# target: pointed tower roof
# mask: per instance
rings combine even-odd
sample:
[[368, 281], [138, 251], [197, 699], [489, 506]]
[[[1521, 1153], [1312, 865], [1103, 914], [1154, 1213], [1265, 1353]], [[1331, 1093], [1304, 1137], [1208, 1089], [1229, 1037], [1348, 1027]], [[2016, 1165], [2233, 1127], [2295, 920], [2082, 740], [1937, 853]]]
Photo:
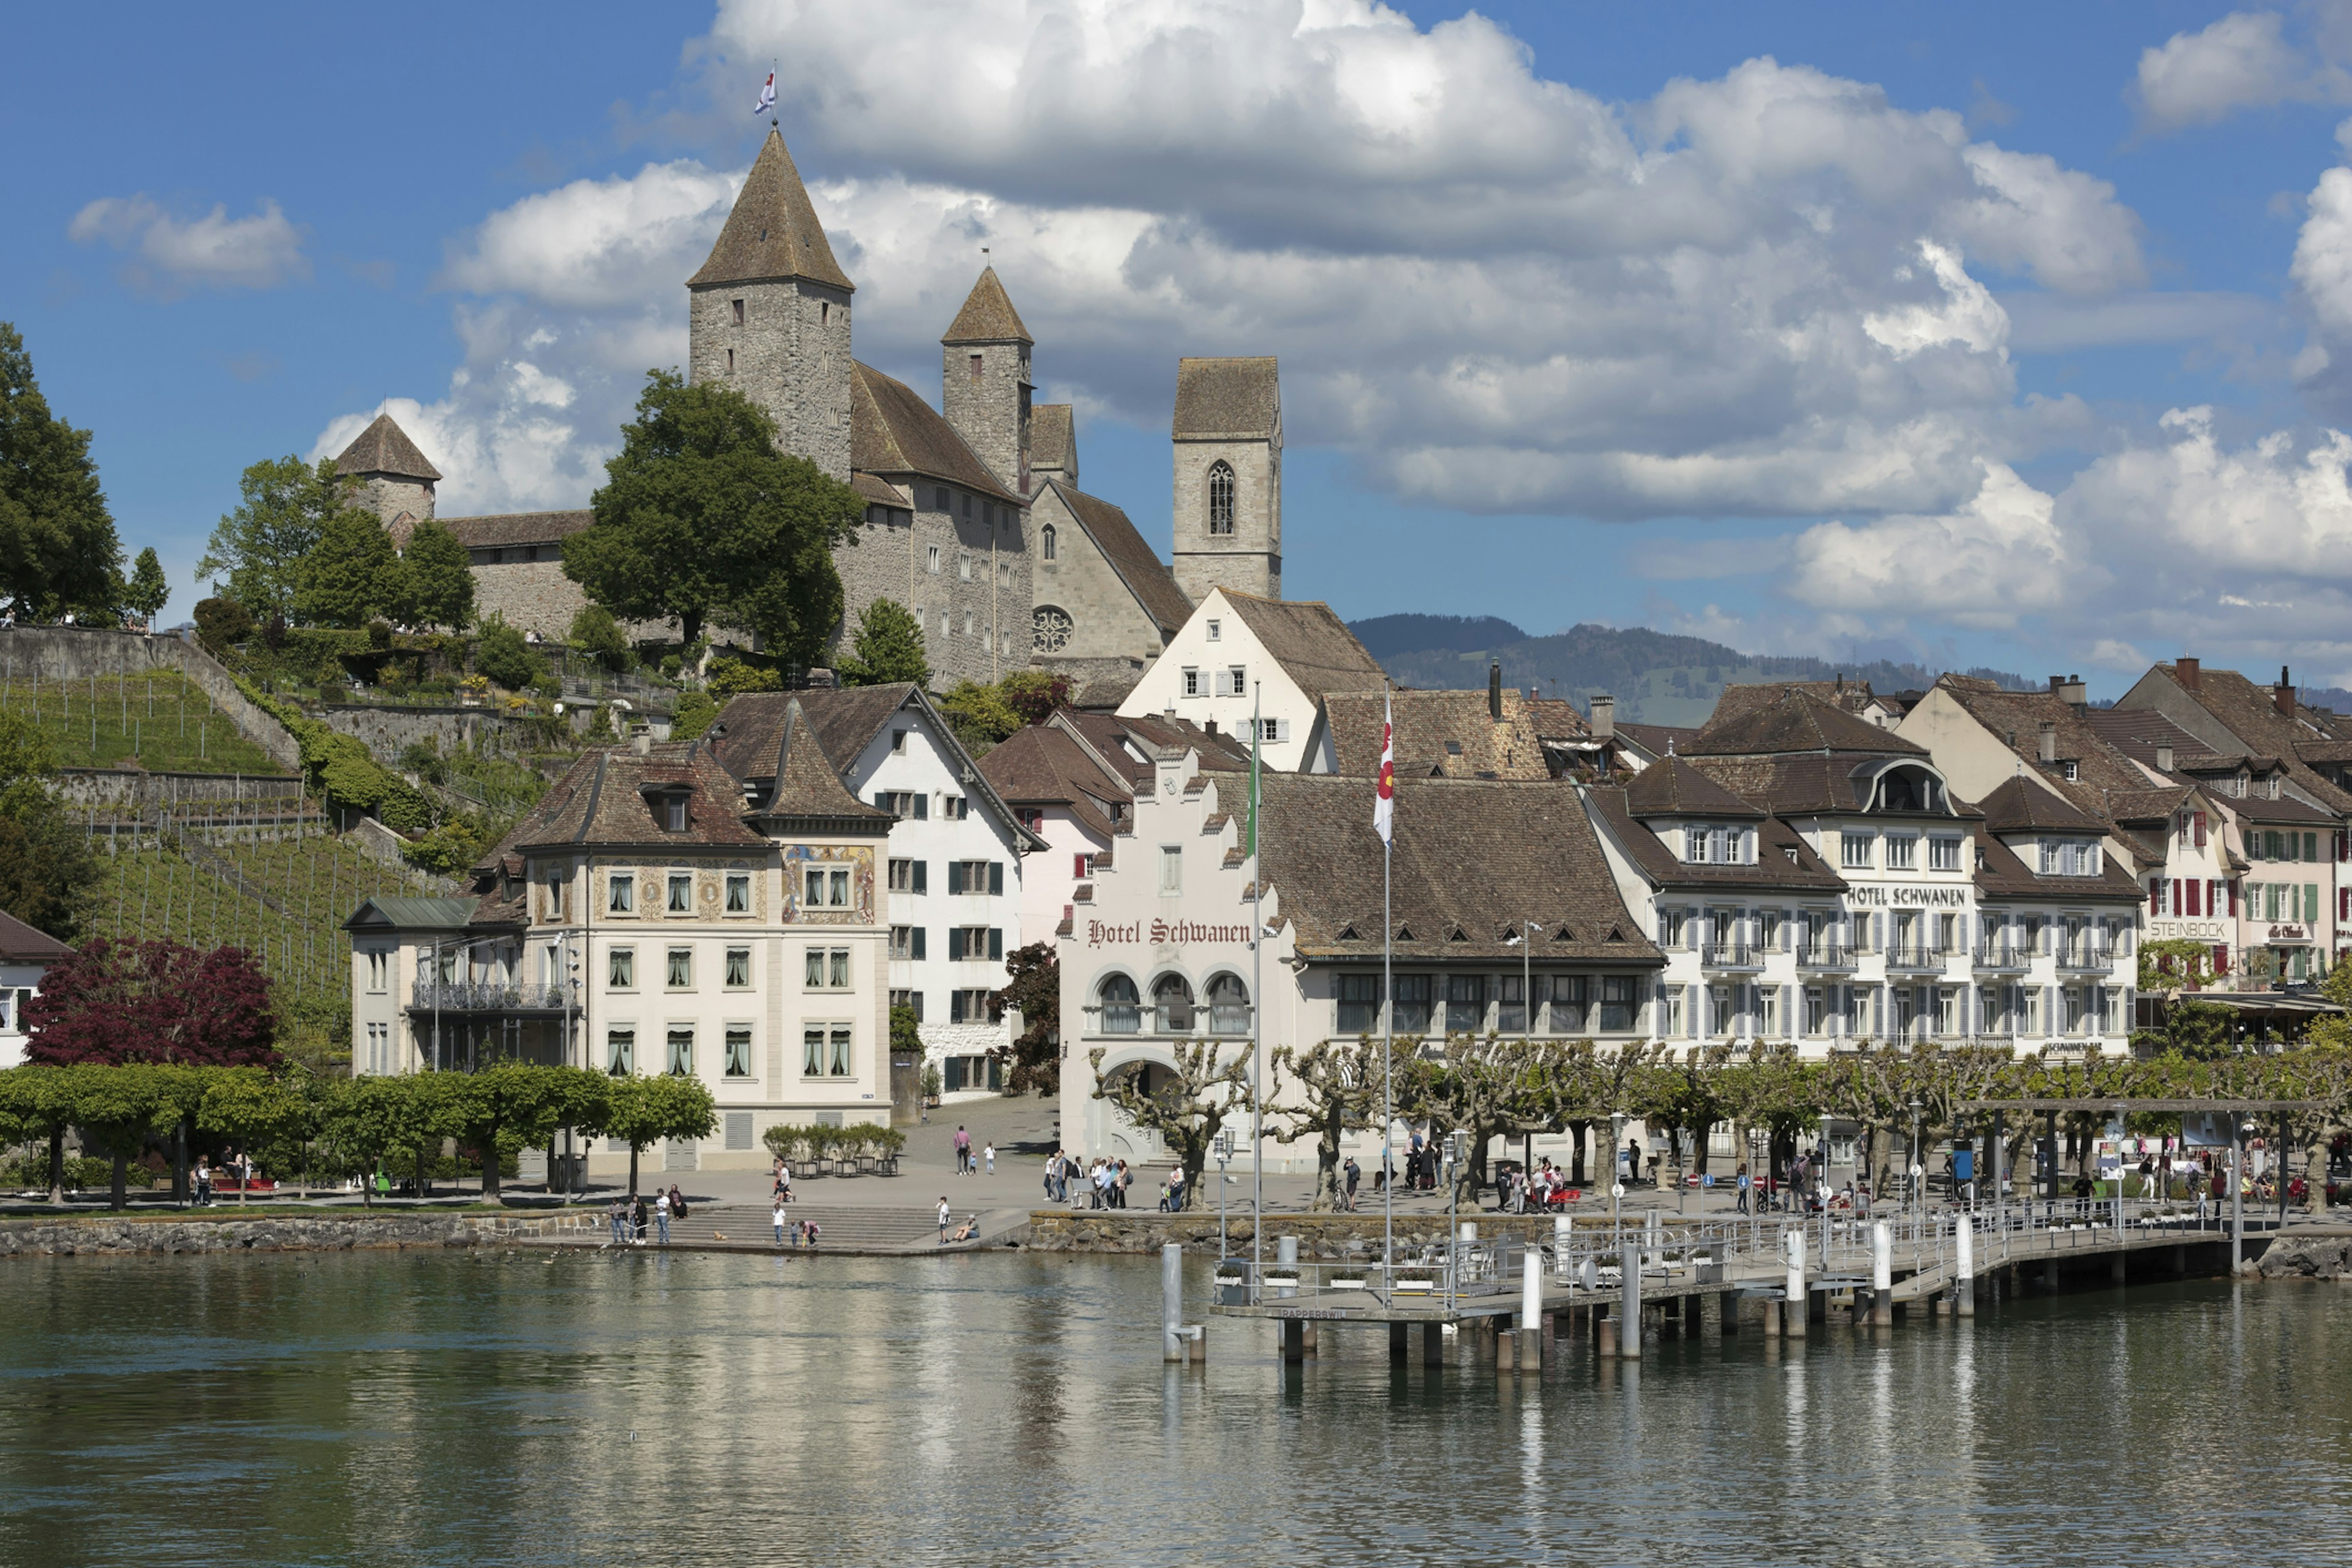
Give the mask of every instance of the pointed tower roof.
[[779, 730], [773, 790], [759, 815], [763, 819], [789, 818], [829, 823], [835, 830], [886, 832], [893, 815], [858, 801], [841, 782], [798, 699], [789, 700]]
[[388, 414], [380, 414], [336, 458], [337, 471], [346, 474], [380, 474], [436, 482], [444, 477], [435, 468], [404, 430]]
[[984, 268], [963, 305], [941, 340], [943, 346], [965, 343], [1014, 342], [1034, 345], [992, 265]]
[[839, 268], [796, 168], [779, 132], [772, 128], [709, 258], [688, 282], [690, 288], [747, 281], [802, 278], [853, 292], [855, 286]]

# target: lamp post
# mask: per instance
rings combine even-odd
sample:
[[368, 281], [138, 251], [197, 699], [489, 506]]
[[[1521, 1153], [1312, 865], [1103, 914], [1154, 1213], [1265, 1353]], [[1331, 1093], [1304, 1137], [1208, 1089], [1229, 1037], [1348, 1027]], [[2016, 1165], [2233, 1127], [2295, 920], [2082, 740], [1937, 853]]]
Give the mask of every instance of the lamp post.
[[1229, 1255], [1227, 1237], [1227, 1191], [1230, 1179], [1226, 1173], [1234, 1150], [1234, 1138], [1230, 1127], [1221, 1127], [1214, 1142], [1214, 1154], [1220, 1172], [1220, 1237], [1219, 1258], [1223, 1259]]
[[1456, 1129], [1447, 1133], [1444, 1148], [1444, 1157], [1449, 1194], [1448, 1215], [1446, 1285], [1448, 1311], [1454, 1304], [1458, 1255], [1458, 1172], [1466, 1163], [1468, 1138], [1466, 1131]]
[[2244, 1152], [2248, 1140], [2256, 1130], [2256, 1124], [2249, 1118], [2237, 1124], [2231, 1152], [2231, 1272], [2235, 1276], [2243, 1258], [2242, 1173]]
[[1908, 1103], [1912, 1120], [1912, 1130], [1909, 1176], [1910, 1197], [1918, 1217], [1924, 1218], [1924, 1173], [1922, 1158], [1921, 1131], [1923, 1102], [1915, 1096]]

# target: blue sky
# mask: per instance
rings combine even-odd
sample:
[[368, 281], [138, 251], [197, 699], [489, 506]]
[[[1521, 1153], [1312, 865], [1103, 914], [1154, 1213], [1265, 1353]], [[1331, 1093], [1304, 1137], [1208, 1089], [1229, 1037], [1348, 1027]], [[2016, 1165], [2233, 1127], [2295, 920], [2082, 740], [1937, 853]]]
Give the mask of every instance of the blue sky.
[[1539, 632], [1590, 619], [1705, 632], [1754, 651], [1881, 652], [2021, 669], [2076, 668], [2113, 691], [2146, 659], [2185, 653], [2349, 684], [2352, 385], [2352, 178], [2336, 130], [2352, 111], [2352, 26], [2332, 6], [1495, 6], [1019, 4], [728, 5], [714, 10], [411, 6], [390, 40], [378, 14], [309, 9], [43, 11], [13, 17], [0, 67], [0, 121], [12, 135], [0, 313], [23, 330], [53, 405], [89, 427], [126, 545], [157, 544], [189, 609], [202, 541], [254, 458], [328, 449], [388, 400], [447, 474], [448, 512], [583, 504], [644, 368], [682, 357], [684, 289], [763, 129], [748, 110], [771, 58], [782, 62], [784, 131], [857, 283], [859, 356], [933, 392], [937, 338], [988, 247], [1034, 334], [1042, 396], [1077, 401], [1085, 487], [1123, 505], [1163, 551], [1169, 539], [1167, 413], [1178, 353], [1279, 353], [1288, 422], [1286, 588], [1358, 616], [1402, 610], [1502, 615]]

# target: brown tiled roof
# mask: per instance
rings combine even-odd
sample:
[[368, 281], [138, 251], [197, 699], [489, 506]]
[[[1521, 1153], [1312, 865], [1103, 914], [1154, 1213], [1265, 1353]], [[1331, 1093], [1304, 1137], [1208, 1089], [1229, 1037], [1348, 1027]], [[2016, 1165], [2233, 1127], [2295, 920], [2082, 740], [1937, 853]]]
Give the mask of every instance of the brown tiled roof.
[[1526, 702], [1530, 720], [1539, 739], [1549, 741], [1586, 740], [1591, 734], [1590, 723], [1573, 704], [1564, 700], [1528, 698]]
[[[1405, 783], [1395, 797], [1392, 901], [1396, 963], [1406, 966], [1455, 961], [1520, 963], [1521, 949], [1506, 942], [1520, 920], [1541, 922], [1532, 955], [1538, 964], [1561, 961], [1656, 968], [1658, 952], [1622, 903], [1594, 831], [1574, 791], [1548, 782], [1433, 780]], [[1382, 845], [1371, 827], [1370, 801], [1360, 778], [1270, 773], [1263, 777], [1262, 872], [1305, 955], [1379, 961], [1382, 947]]]
[[[1735, 794], [1784, 817], [1818, 812], [1850, 813], [1865, 809], [1878, 769], [1868, 765], [1872, 760], [1849, 753], [1835, 755], [1801, 752], [1790, 755], [1730, 758], [1705, 756], [1691, 759], [1703, 773]], [[1979, 815], [1972, 806], [1955, 800], [1955, 816], [1971, 821]]]
[[854, 827], [868, 827], [886, 833], [893, 815], [858, 801], [849, 794], [803, 710], [799, 693], [787, 697], [774, 760], [767, 775], [776, 782], [764, 798], [760, 814], [762, 819], [815, 819]]
[[913, 475], [949, 482], [1018, 507], [1024, 502], [1006, 489], [946, 420], [905, 384], [861, 363], [853, 364], [852, 469], [882, 476]]
[[2158, 744], [2173, 747], [2176, 771], [2188, 772], [2190, 759], [2198, 759], [2217, 766], [2225, 760], [2210, 752], [2206, 742], [2187, 731], [2158, 710], [2110, 708], [2081, 710], [2080, 721], [2103, 742], [2135, 761], [2154, 767]]
[[740, 693], [731, 697], [709, 728], [709, 737], [723, 765], [740, 780], [763, 782], [774, 778], [787, 715], [797, 704], [827, 758], [838, 760], [837, 770], [850, 767], [894, 715], [906, 706], [915, 689], [911, 683], [898, 682], [863, 687], [783, 692]]
[[2250, 821], [2284, 826], [2292, 825], [2302, 827], [2334, 826], [2338, 819], [2336, 815], [2285, 795], [2275, 800], [2251, 795], [2246, 797], [2228, 797], [2228, 805], [2242, 817]]
[[490, 515], [439, 519], [467, 549], [491, 548], [559, 542], [594, 525], [593, 512], [582, 510]]
[[1759, 826], [1759, 854], [1756, 865], [1693, 865], [1685, 863], [1629, 805], [1626, 787], [1601, 786], [1591, 789], [1589, 796], [1618, 841], [1643, 871], [1662, 886], [1690, 888], [1791, 889], [1811, 891], [1843, 890], [1845, 881], [1816, 855], [1798, 833], [1776, 818], [1766, 818]]
[[4, 911], [0, 911], [0, 962], [21, 964], [50, 964], [72, 955], [75, 949]]
[[1078, 478], [1073, 409], [1071, 405], [1034, 405], [1032, 409], [1031, 436], [1031, 464], [1034, 470], [1050, 470], [1076, 484]]
[[1636, 818], [1689, 816], [1760, 819], [1766, 813], [1730, 792], [1679, 755], [1664, 758], [1637, 773], [1622, 791], [1627, 810]]
[[[2352, 739], [2327, 739], [2314, 738], [2297, 741], [2294, 754], [2306, 763], [2340, 764], [2352, 762]], [[2331, 721], [2331, 727], [2340, 727], [2340, 721]]]
[[1107, 838], [1117, 831], [1106, 809], [1107, 802], [1132, 800], [1132, 791], [1125, 778], [1106, 771], [1068, 731], [1045, 725], [1029, 725], [990, 751], [978, 764], [981, 773], [1005, 801], [1015, 805], [1062, 805], [1086, 826]]
[[1676, 752], [1685, 752], [1699, 731], [1693, 728], [1619, 721], [1614, 724], [1615, 732], [1625, 737], [1654, 755], [1662, 757]]
[[992, 267], [986, 265], [952, 323], [940, 340], [943, 345], [1007, 342], [1034, 343]]
[[339, 473], [361, 475], [381, 473], [395, 477], [433, 481], [443, 478], [403, 429], [388, 414], [379, 414], [335, 460]]
[[[709, 745], [698, 742], [655, 744], [641, 757], [630, 747], [607, 748], [582, 756], [481, 864], [491, 867], [513, 849], [541, 846], [665, 845], [689, 847], [739, 848], [763, 846], [766, 840], [744, 822], [740, 784], [719, 763]], [[683, 834], [669, 833], [660, 826], [647, 795], [665, 785], [690, 791], [688, 829]]]
[[[2105, 792], [2147, 788], [2148, 778], [2133, 762], [2132, 752], [2111, 742], [2091, 710], [2071, 704], [2049, 689], [2020, 691], [2000, 688], [1986, 680], [1948, 674], [1936, 684], [1998, 741], [2009, 747], [2023, 767], [2032, 769], [2082, 811], [2095, 816], [2104, 814]], [[2058, 766], [2042, 763], [2039, 757], [2041, 725], [2046, 721], [2054, 724], [2053, 739], [2058, 762], [2075, 762], [2078, 778], [2068, 782]]]
[[1180, 358], [1172, 428], [1174, 437], [1214, 438], [1220, 437], [1258, 438], [1274, 435], [1279, 421], [1278, 361], [1270, 357]]
[[1708, 720], [1711, 724], [1735, 718], [1776, 701], [1784, 690], [1800, 690], [1856, 716], [1875, 699], [1868, 681], [1848, 680], [1825, 680], [1726, 684]]
[[1981, 861], [1972, 879], [1980, 898], [2025, 898], [2054, 901], [2137, 903], [2147, 895], [2114, 856], [2102, 856], [2102, 872], [2096, 877], [2039, 875], [2008, 847], [1988, 834], [1976, 839]]
[[[1047, 723], [1066, 730], [1085, 742], [1103, 762], [1134, 785], [1150, 779], [1154, 768], [1149, 757], [1164, 747], [1198, 751], [1202, 768], [1217, 773], [1244, 770], [1250, 765], [1247, 745], [1230, 734], [1209, 734], [1191, 721], [1151, 715], [1125, 718], [1097, 710], [1066, 707], [1056, 710]], [[1131, 736], [1148, 759], [1139, 762], [1121, 742]]]
[[1146, 613], [1168, 634], [1181, 628], [1194, 609], [1169, 569], [1155, 553], [1120, 508], [1078, 490], [1075, 484], [1050, 478], [1045, 481], [1069, 511]]
[[1989, 832], [2001, 834], [2044, 831], [2097, 835], [2105, 831], [2105, 822], [2080, 809], [2040, 784], [2013, 776], [1991, 791], [1979, 803]]
[[861, 471], [852, 471], [851, 484], [860, 496], [871, 503], [904, 510], [911, 508], [910, 499], [897, 487], [875, 475]]
[[1383, 689], [1388, 684], [1386, 673], [1339, 616], [1324, 602], [1272, 600], [1223, 587], [1223, 598], [1270, 655], [1309, 699], [1318, 699], [1328, 692], [1355, 692]]
[[840, 268], [781, 134], [772, 128], [707, 261], [688, 281], [688, 288], [799, 277], [852, 292], [855, 287]]
[[[2338, 740], [2332, 713], [2298, 707], [2298, 718], [2290, 719], [2277, 710], [2273, 689], [2257, 685], [2237, 671], [2207, 668], [2200, 670], [2195, 685], [2180, 689], [2252, 752], [2284, 759], [2295, 784], [2335, 812], [2352, 813], [2352, 795], [2325, 779], [2300, 757], [2299, 747], [2305, 742]], [[2180, 686], [2177, 665], [2159, 664], [2155, 668]]]
[[1800, 688], [1786, 685], [1768, 700], [1744, 700], [1727, 713], [1719, 712], [1680, 752], [1685, 755], [1755, 756], [1811, 752], [1927, 754], [1927, 748], [1874, 725]]
[[2193, 786], [2183, 784], [2135, 790], [2106, 791], [2105, 802], [2108, 817], [2116, 824], [2168, 823], [2169, 816], [2191, 797]]
[[[1492, 718], [1488, 693], [1484, 689], [1400, 690], [1392, 694], [1397, 777], [1542, 779], [1550, 776], [1542, 744], [1525, 700], [1515, 689], [1504, 691], [1504, 719], [1499, 724]], [[1383, 721], [1390, 710], [1386, 692], [1326, 693], [1322, 703], [1334, 761], [1333, 772], [1369, 779], [1378, 773]]]

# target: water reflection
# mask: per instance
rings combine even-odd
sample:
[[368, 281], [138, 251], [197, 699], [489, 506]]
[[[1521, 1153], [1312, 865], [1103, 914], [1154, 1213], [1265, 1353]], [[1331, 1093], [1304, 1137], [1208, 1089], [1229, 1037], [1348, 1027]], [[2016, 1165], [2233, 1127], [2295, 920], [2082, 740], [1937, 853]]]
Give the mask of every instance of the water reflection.
[[2053, 1299], [2032, 1297], [1960, 1324], [1917, 1315], [1890, 1334], [1822, 1324], [1804, 1341], [1706, 1334], [1653, 1343], [1648, 1362], [1600, 1363], [1572, 1337], [1539, 1377], [1501, 1370], [1476, 1336], [1448, 1341], [1444, 1369], [1390, 1360], [1385, 1331], [1325, 1327], [1315, 1359], [1286, 1369], [1271, 1325], [1213, 1322], [1205, 1370], [1161, 1362], [1156, 1259], [971, 1257], [909, 1261], [486, 1255], [22, 1261], [0, 1269], [8, 1420], [0, 1423], [0, 1562], [35, 1563], [446, 1562], [530, 1564], [818, 1563], [1679, 1562], [1738, 1552], [1743, 1560], [1935, 1563], [2221, 1561], [2233, 1540], [2274, 1539], [2276, 1480], [2292, 1478], [2294, 1557], [2346, 1561], [2352, 1291], [2206, 1283]]

